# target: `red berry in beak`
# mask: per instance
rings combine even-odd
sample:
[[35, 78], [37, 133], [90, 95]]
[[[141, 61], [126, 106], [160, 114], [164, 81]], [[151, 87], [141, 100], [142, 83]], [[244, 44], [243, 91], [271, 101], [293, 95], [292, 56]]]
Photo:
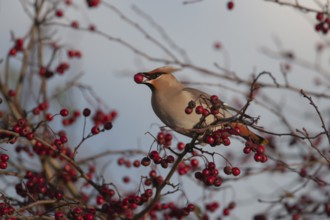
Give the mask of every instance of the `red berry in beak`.
[[144, 75], [142, 73], [138, 73], [134, 75], [134, 81], [138, 84], [142, 83], [144, 78]]

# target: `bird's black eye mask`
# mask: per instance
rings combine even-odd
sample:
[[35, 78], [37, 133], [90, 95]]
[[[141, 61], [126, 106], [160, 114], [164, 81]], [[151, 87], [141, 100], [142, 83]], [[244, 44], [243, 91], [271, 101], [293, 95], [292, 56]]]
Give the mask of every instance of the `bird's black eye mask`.
[[152, 74], [144, 73], [142, 74], [149, 80], [153, 80], [166, 73], [161, 72], [157, 72]]

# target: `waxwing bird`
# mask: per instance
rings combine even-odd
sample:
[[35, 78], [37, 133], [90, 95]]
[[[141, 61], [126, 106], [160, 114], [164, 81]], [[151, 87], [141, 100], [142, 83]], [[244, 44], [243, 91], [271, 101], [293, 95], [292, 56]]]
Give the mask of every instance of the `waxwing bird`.
[[[267, 140], [249, 130], [247, 126], [242, 123], [236, 122], [231, 122], [225, 123], [226, 119], [233, 118], [233, 114], [229, 111], [234, 109], [223, 102], [215, 96], [211, 96], [206, 93], [196, 89], [186, 87], [176, 79], [172, 73], [179, 69], [169, 66], [161, 67], [148, 72], [137, 73], [134, 77], [135, 82], [139, 84], [145, 84], [151, 89], [152, 93], [151, 103], [155, 113], [164, 124], [177, 132], [192, 138], [196, 135], [196, 129], [202, 130], [198, 141], [202, 143], [205, 142], [202, 138], [207, 130], [202, 128], [209, 128], [213, 131], [222, 127], [226, 124], [239, 129], [239, 136], [251, 141], [256, 144], [266, 144]], [[211, 103], [212, 99], [217, 99], [217, 108], [212, 110]], [[202, 121], [202, 115], [204, 116]]]

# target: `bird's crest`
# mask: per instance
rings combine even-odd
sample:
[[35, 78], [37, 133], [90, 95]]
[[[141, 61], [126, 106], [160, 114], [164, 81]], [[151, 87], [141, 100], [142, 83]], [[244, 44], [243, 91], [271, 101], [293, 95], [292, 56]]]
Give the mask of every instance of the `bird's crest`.
[[149, 72], [149, 74], [158, 73], [171, 73], [181, 70], [181, 69], [171, 66], [162, 66], [164, 67], [160, 67], [153, 70]]

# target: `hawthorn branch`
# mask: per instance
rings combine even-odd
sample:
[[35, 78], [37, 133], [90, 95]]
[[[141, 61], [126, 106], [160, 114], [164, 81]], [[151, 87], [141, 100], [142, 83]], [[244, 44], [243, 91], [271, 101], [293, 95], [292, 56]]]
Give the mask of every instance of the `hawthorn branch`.
[[320, 112], [317, 105], [314, 102], [312, 98], [313, 97], [308, 96], [304, 90], [300, 89], [302, 90], [300, 91], [303, 96], [308, 100], [309, 100], [311, 106], [312, 105], [316, 112], [321, 122], [322, 127], [324, 131], [324, 133], [326, 136], [328, 140], [329, 145], [330, 143], [330, 135], [328, 130], [325, 124], [323, 117]]

